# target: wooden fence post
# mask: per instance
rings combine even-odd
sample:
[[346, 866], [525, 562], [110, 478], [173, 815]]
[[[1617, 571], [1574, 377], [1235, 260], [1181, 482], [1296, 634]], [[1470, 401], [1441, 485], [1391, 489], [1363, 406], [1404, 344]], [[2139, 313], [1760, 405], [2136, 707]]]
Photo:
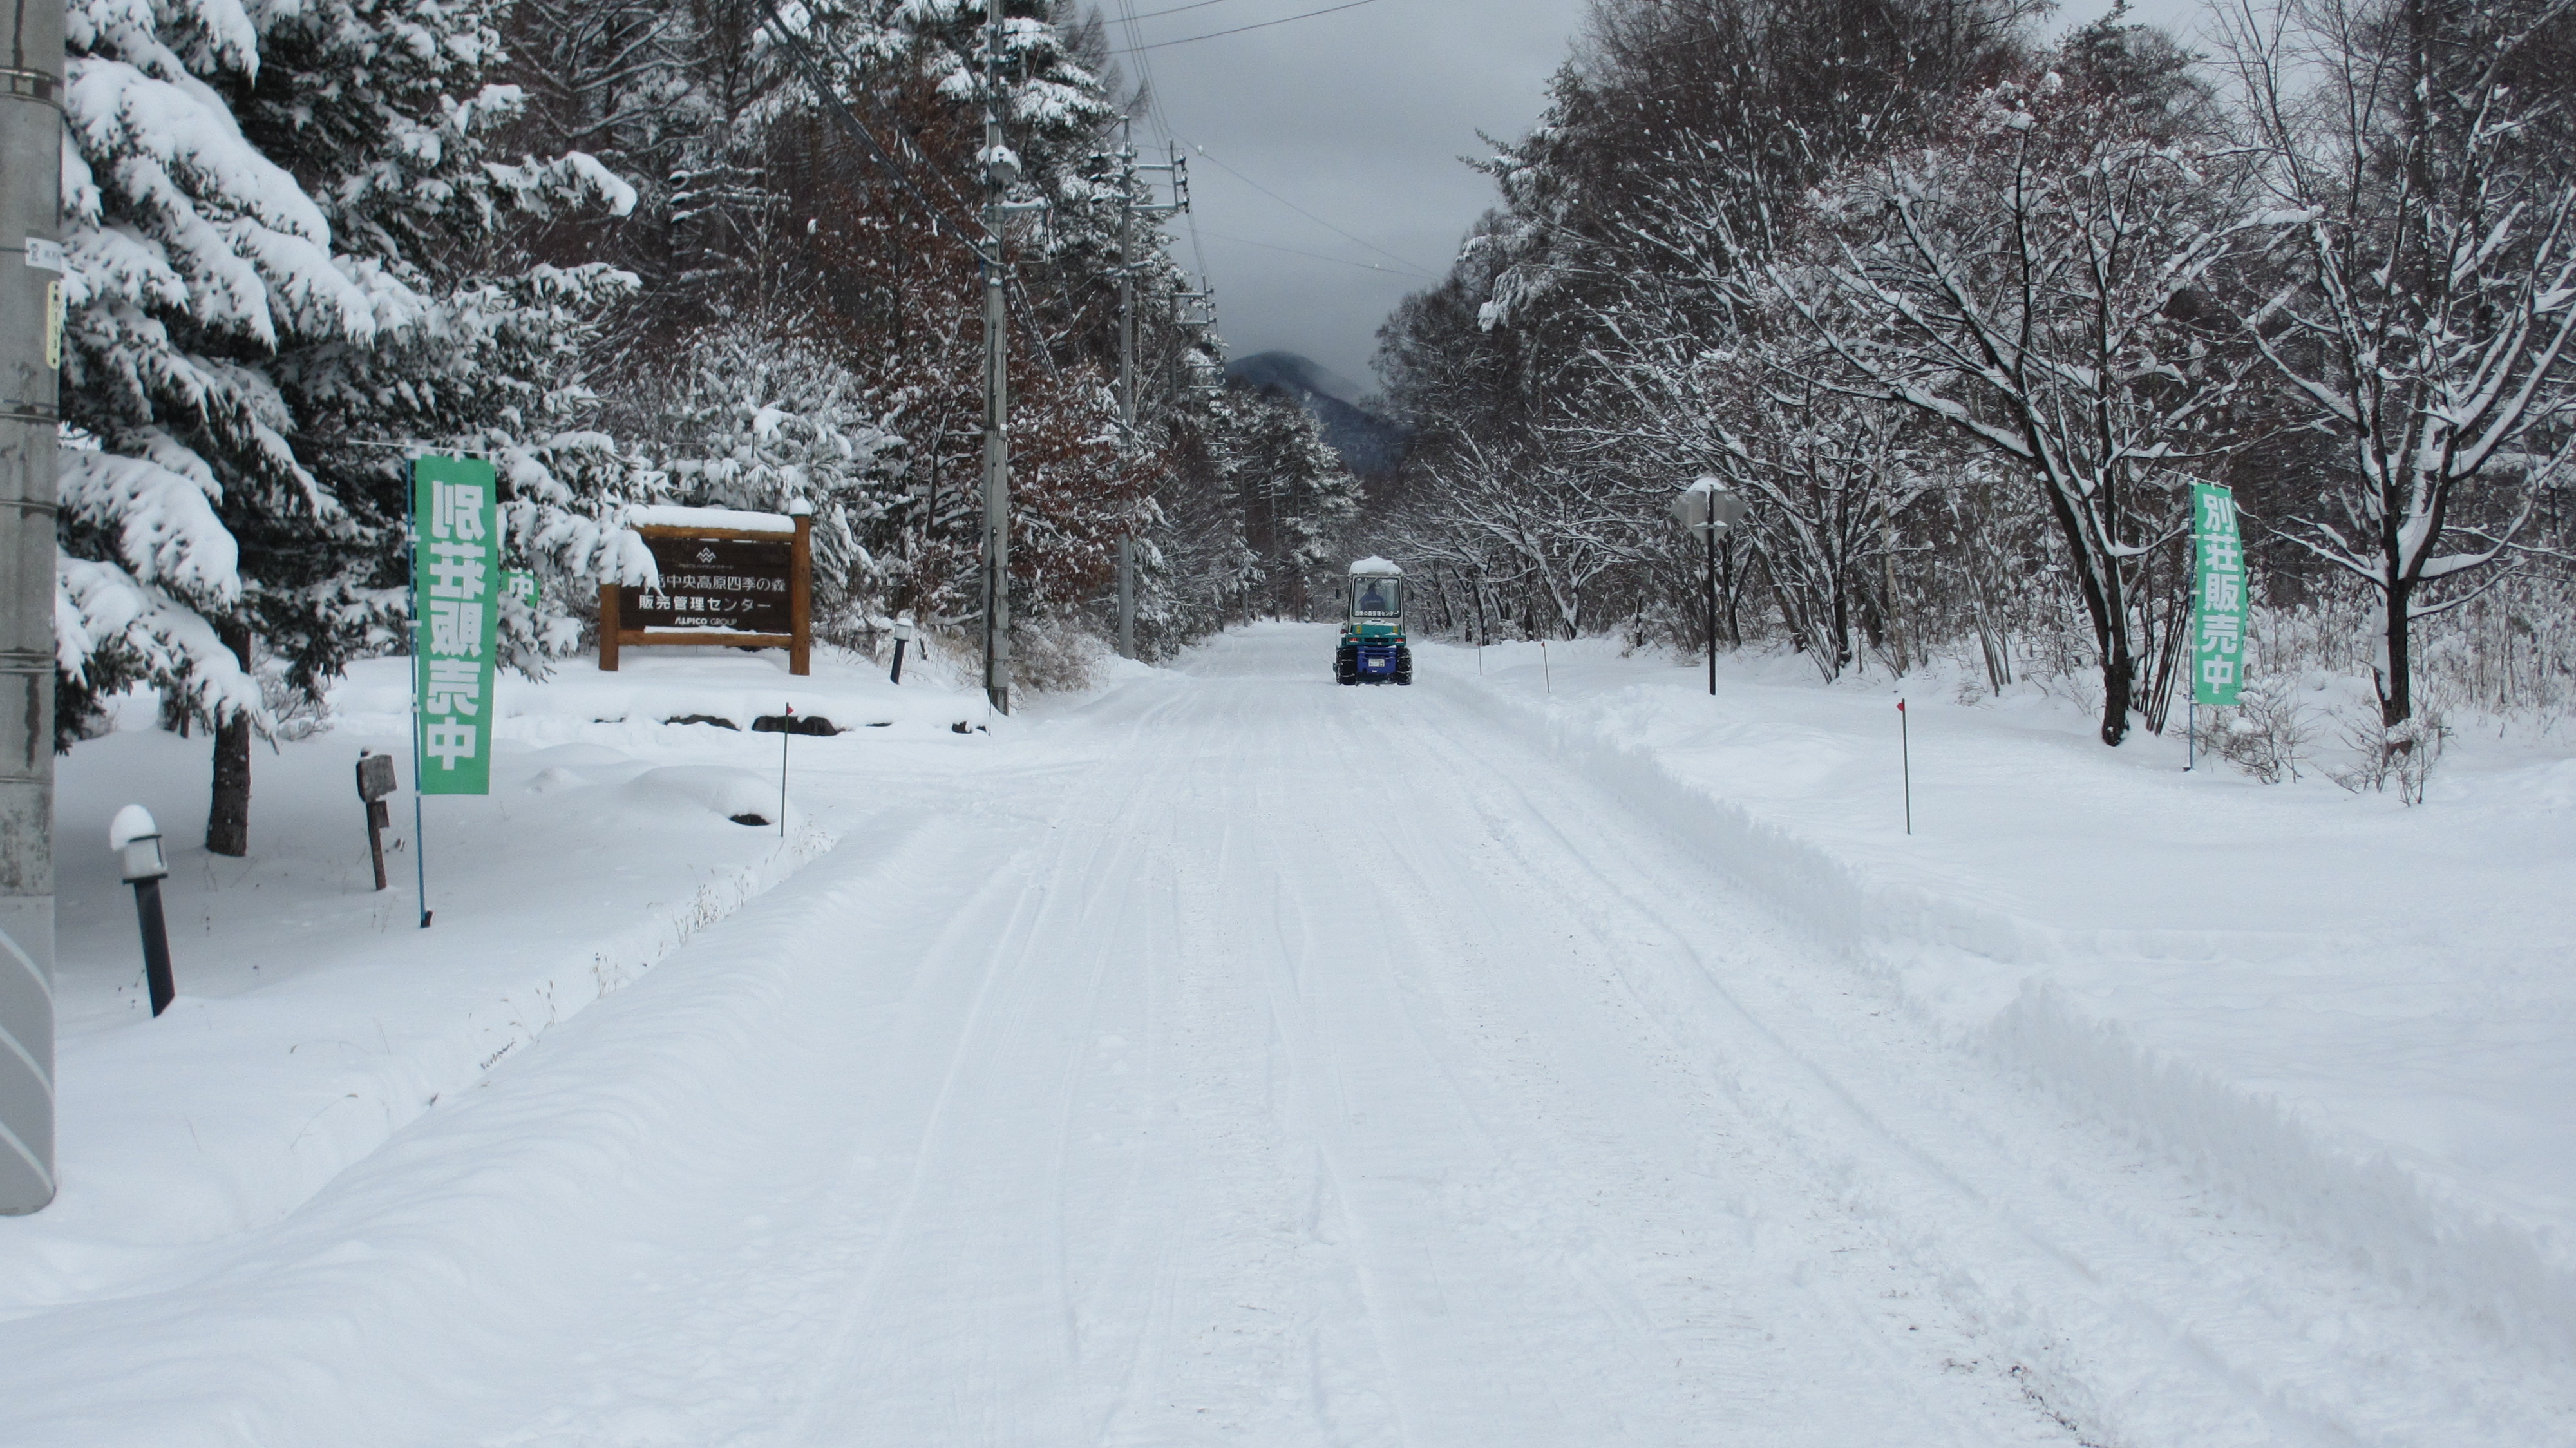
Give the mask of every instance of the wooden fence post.
[[615, 672], [619, 667], [619, 648], [621, 627], [619, 585], [608, 583], [600, 585], [599, 608], [599, 666], [602, 671]]
[[809, 513], [799, 512], [793, 518], [795, 533], [791, 565], [790, 593], [791, 619], [790, 672], [792, 676], [804, 676], [810, 673], [811, 584], [810, 537], [812, 519]]

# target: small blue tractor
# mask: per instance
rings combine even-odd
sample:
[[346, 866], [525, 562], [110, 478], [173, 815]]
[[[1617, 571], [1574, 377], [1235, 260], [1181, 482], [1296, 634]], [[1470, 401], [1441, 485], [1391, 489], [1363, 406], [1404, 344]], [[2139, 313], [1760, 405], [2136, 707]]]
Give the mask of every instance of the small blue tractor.
[[1405, 634], [1402, 569], [1384, 558], [1373, 556], [1352, 564], [1349, 571], [1349, 606], [1336, 657], [1336, 681], [1343, 685], [1391, 682], [1408, 687], [1413, 681], [1412, 660]]

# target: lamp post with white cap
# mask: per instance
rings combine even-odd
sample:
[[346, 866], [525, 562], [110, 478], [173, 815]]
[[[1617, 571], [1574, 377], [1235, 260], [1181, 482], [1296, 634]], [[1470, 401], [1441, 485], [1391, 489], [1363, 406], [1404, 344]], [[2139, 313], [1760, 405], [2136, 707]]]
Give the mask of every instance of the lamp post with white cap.
[[1714, 475], [1703, 475], [1681, 490], [1671, 507], [1672, 516], [1686, 528], [1703, 533], [1706, 542], [1707, 578], [1705, 606], [1708, 643], [1708, 685], [1711, 696], [1717, 694], [1715, 656], [1717, 589], [1717, 539], [1720, 532], [1740, 524], [1745, 512], [1744, 498], [1728, 489]]
[[119, 854], [122, 879], [134, 887], [152, 1012], [157, 1018], [175, 997], [171, 963], [159, 883], [169, 873], [162, 847], [162, 836], [151, 814], [140, 804], [123, 807], [110, 823], [109, 844]]

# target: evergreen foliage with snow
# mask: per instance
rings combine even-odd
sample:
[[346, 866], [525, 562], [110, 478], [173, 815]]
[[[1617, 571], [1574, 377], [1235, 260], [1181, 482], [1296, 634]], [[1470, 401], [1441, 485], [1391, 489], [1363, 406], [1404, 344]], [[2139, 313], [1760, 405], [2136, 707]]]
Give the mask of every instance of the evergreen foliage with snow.
[[[81, 443], [64, 451], [62, 728], [76, 734], [106, 692], [147, 680], [214, 722], [266, 718], [248, 674], [254, 654], [282, 659], [290, 689], [309, 702], [349, 659], [394, 646], [403, 620], [409, 453], [464, 450], [497, 454], [519, 487], [512, 517], [541, 565], [613, 571], [617, 551], [594, 526], [602, 477], [553, 468], [580, 400], [581, 352], [604, 304], [629, 284], [612, 269], [514, 265], [510, 237], [520, 220], [576, 206], [631, 206], [629, 188], [585, 155], [506, 163], [491, 145], [519, 98], [487, 77], [499, 59], [492, 5], [327, 3], [248, 10], [226, 1], [151, 7], [97, 0], [71, 12], [63, 163], [68, 307], [65, 412]], [[571, 640], [560, 620], [513, 616], [511, 634], [525, 661]]]

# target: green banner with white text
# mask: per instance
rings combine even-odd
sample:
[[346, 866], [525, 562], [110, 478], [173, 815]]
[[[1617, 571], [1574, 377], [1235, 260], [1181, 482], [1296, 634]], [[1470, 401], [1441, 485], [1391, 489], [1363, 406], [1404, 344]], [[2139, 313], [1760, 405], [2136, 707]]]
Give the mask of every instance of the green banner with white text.
[[414, 464], [415, 707], [418, 715], [417, 787], [421, 794], [488, 794], [495, 663], [495, 636], [502, 578], [495, 470], [487, 461], [428, 455]]
[[2193, 672], [2195, 701], [2203, 706], [2236, 706], [2245, 675], [2245, 642], [2248, 594], [2246, 566], [2236, 506], [2228, 487], [2195, 483], [2192, 498], [2197, 587], [2195, 597]]

